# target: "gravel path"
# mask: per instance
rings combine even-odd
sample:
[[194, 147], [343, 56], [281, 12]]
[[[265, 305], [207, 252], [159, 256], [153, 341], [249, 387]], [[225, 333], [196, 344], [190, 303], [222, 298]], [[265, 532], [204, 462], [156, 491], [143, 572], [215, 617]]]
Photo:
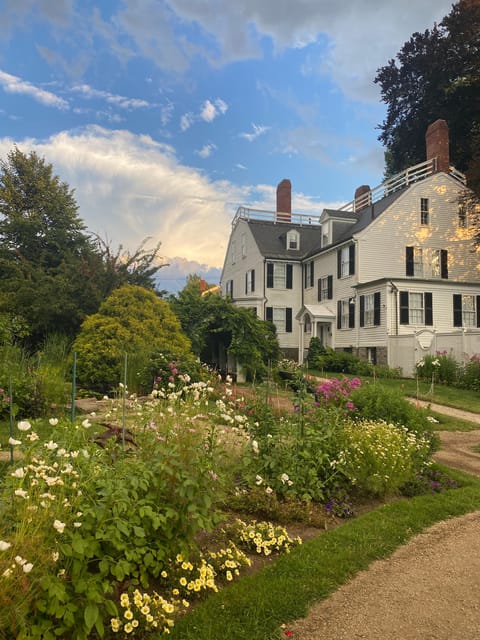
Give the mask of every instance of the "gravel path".
[[[293, 640], [480, 640], [480, 511], [468, 515], [441, 522], [413, 538], [388, 558], [375, 562], [328, 598], [312, 607], [307, 617], [288, 626]], [[471, 447], [480, 445], [480, 429], [469, 432], [441, 432], [441, 449], [435, 456], [436, 461], [480, 476], [480, 454], [472, 452]], [[432, 404], [433, 411], [457, 416], [480, 424], [480, 416]]]

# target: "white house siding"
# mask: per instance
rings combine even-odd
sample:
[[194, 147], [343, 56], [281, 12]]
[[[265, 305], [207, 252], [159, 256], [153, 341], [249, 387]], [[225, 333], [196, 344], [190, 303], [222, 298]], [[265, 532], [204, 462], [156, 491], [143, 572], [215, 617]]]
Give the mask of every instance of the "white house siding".
[[[476, 281], [480, 280], [479, 254], [472, 252], [472, 242], [469, 230], [458, 228], [458, 205], [457, 201], [461, 188], [455, 180], [444, 173], [434, 175], [411, 187], [392, 204], [390, 208], [369, 224], [358, 236], [359, 249], [358, 254], [359, 282], [366, 282], [387, 276], [394, 278], [406, 277], [406, 246], [417, 246], [426, 249], [448, 249], [448, 280], [457, 281]], [[420, 225], [420, 198], [429, 198], [430, 225]]]

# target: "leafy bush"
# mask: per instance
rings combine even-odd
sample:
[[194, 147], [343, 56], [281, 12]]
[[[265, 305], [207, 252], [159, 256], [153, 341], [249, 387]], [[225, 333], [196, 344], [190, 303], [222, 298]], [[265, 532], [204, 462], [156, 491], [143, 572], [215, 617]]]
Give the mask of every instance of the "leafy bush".
[[465, 389], [480, 390], [480, 354], [474, 354], [460, 371], [458, 381], [458, 386]]
[[445, 351], [437, 351], [434, 355], [428, 354], [416, 364], [416, 372], [420, 379], [448, 384], [453, 384], [457, 381], [458, 364], [454, 358]]
[[326, 350], [318, 337], [312, 337], [310, 340], [308, 351], [307, 361], [310, 368], [318, 368], [318, 358], [324, 355]]
[[344, 443], [332, 465], [354, 485], [360, 493], [383, 496], [397, 492], [405, 483], [413, 479], [418, 471], [424, 467], [430, 454], [430, 444], [427, 438], [415, 435], [406, 429], [382, 421], [364, 420], [357, 422], [346, 423], [342, 431]]
[[428, 418], [428, 410], [417, 408], [398, 391], [378, 384], [376, 385], [367, 383], [351, 392], [351, 400], [356, 408], [355, 415], [361, 420], [381, 420], [404, 427], [410, 432], [419, 437], [426, 435], [430, 442], [433, 451], [439, 442], [433, 431], [431, 423]]
[[125, 354], [135, 355], [137, 359], [136, 365], [140, 369], [139, 359], [143, 359], [143, 365], [147, 366], [148, 361], [152, 354], [165, 351], [179, 357], [190, 355], [190, 343], [187, 337], [182, 333], [179, 322], [167, 302], [159, 298], [151, 291], [135, 286], [124, 286], [114, 292], [101, 306], [97, 314], [87, 317], [73, 346], [78, 355], [78, 377], [79, 383], [95, 390], [106, 391], [116, 387], [122, 377]]

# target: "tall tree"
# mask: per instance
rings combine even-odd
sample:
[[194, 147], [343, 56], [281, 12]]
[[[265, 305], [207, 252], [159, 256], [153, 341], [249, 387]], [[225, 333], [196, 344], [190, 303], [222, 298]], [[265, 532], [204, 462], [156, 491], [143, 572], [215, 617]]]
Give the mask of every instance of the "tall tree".
[[99, 261], [77, 212], [77, 206], [71, 189], [54, 174], [52, 167], [35, 153], [25, 154], [15, 147], [0, 164], [0, 310], [24, 317], [28, 321], [32, 343], [37, 343], [51, 330], [74, 335], [85, 315], [96, 310], [100, 301], [95, 294], [95, 288], [91, 286]]
[[425, 159], [425, 133], [428, 125], [440, 118], [447, 120], [450, 134], [450, 154], [452, 163], [460, 170], [466, 172], [470, 187], [480, 194], [479, 157], [476, 151], [480, 132], [480, 3], [476, 0], [461, 0], [452, 7], [451, 13], [437, 25], [423, 33], [414, 33], [397, 55], [377, 71], [375, 82], [381, 86], [382, 99], [387, 105], [387, 117], [379, 128], [381, 132], [379, 138], [386, 147], [386, 175], [390, 176]]

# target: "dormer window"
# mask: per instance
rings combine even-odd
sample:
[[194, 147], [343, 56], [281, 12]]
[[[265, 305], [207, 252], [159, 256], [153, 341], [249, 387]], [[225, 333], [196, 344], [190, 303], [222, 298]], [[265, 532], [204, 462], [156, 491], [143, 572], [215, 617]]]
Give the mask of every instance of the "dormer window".
[[299, 233], [296, 231], [292, 230], [287, 233], [287, 250], [298, 250], [300, 247], [300, 242]]

